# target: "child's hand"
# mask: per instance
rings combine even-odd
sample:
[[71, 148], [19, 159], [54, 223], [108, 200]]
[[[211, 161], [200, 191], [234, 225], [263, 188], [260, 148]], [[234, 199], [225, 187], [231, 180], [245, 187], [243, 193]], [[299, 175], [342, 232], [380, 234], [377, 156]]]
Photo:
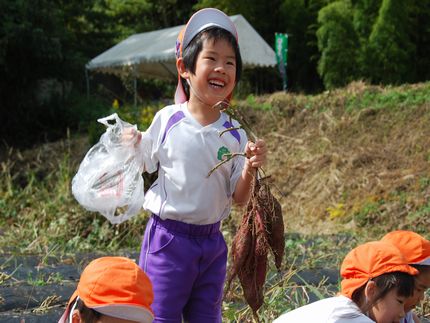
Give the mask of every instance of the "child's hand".
[[140, 144], [142, 137], [142, 133], [134, 127], [124, 127], [122, 131], [121, 139], [123, 143], [131, 145], [135, 145], [133, 146], [136, 147]]
[[260, 139], [258, 139], [255, 143], [251, 142], [248, 142], [245, 151], [247, 158], [247, 164], [251, 167], [256, 168], [260, 167], [264, 164], [265, 164], [267, 156], [267, 148], [264, 140]]

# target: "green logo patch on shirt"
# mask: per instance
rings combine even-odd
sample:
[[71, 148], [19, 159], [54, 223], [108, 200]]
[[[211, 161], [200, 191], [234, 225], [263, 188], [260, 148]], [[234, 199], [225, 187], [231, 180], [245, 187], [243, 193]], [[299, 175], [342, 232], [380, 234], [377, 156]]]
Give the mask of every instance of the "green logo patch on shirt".
[[220, 148], [219, 149], [217, 155], [218, 160], [222, 161], [223, 160], [227, 159], [227, 158], [231, 157], [231, 154], [227, 147], [223, 146]]

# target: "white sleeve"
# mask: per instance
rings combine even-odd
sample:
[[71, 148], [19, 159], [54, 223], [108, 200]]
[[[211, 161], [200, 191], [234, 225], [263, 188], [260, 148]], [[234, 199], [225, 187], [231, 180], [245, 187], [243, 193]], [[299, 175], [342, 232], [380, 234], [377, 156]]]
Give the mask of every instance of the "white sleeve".
[[144, 166], [144, 171], [151, 173], [155, 172], [158, 168], [158, 159], [157, 155], [159, 139], [160, 132], [161, 126], [161, 118], [158, 112], [154, 117], [154, 118], [150, 126], [146, 131], [142, 132], [142, 137], [140, 145], [140, 149]]

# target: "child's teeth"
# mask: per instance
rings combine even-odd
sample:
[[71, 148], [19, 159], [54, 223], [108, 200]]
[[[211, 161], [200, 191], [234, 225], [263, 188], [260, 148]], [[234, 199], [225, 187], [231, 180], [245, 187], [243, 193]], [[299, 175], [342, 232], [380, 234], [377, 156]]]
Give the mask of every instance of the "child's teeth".
[[220, 86], [224, 86], [224, 83], [222, 82], [214, 81], [209, 82], [214, 85]]

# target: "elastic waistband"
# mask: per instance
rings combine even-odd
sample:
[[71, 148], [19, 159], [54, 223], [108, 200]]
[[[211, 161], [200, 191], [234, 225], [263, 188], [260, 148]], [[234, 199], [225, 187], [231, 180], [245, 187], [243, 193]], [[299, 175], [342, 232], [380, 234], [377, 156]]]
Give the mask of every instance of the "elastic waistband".
[[190, 224], [179, 221], [168, 219], [163, 220], [158, 215], [152, 214], [151, 220], [153, 225], [165, 228], [170, 231], [186, 235], [193, 236], [208, 236], [219, 233], [220, 226], [220, 222], [212, 224], [202, 225]]

